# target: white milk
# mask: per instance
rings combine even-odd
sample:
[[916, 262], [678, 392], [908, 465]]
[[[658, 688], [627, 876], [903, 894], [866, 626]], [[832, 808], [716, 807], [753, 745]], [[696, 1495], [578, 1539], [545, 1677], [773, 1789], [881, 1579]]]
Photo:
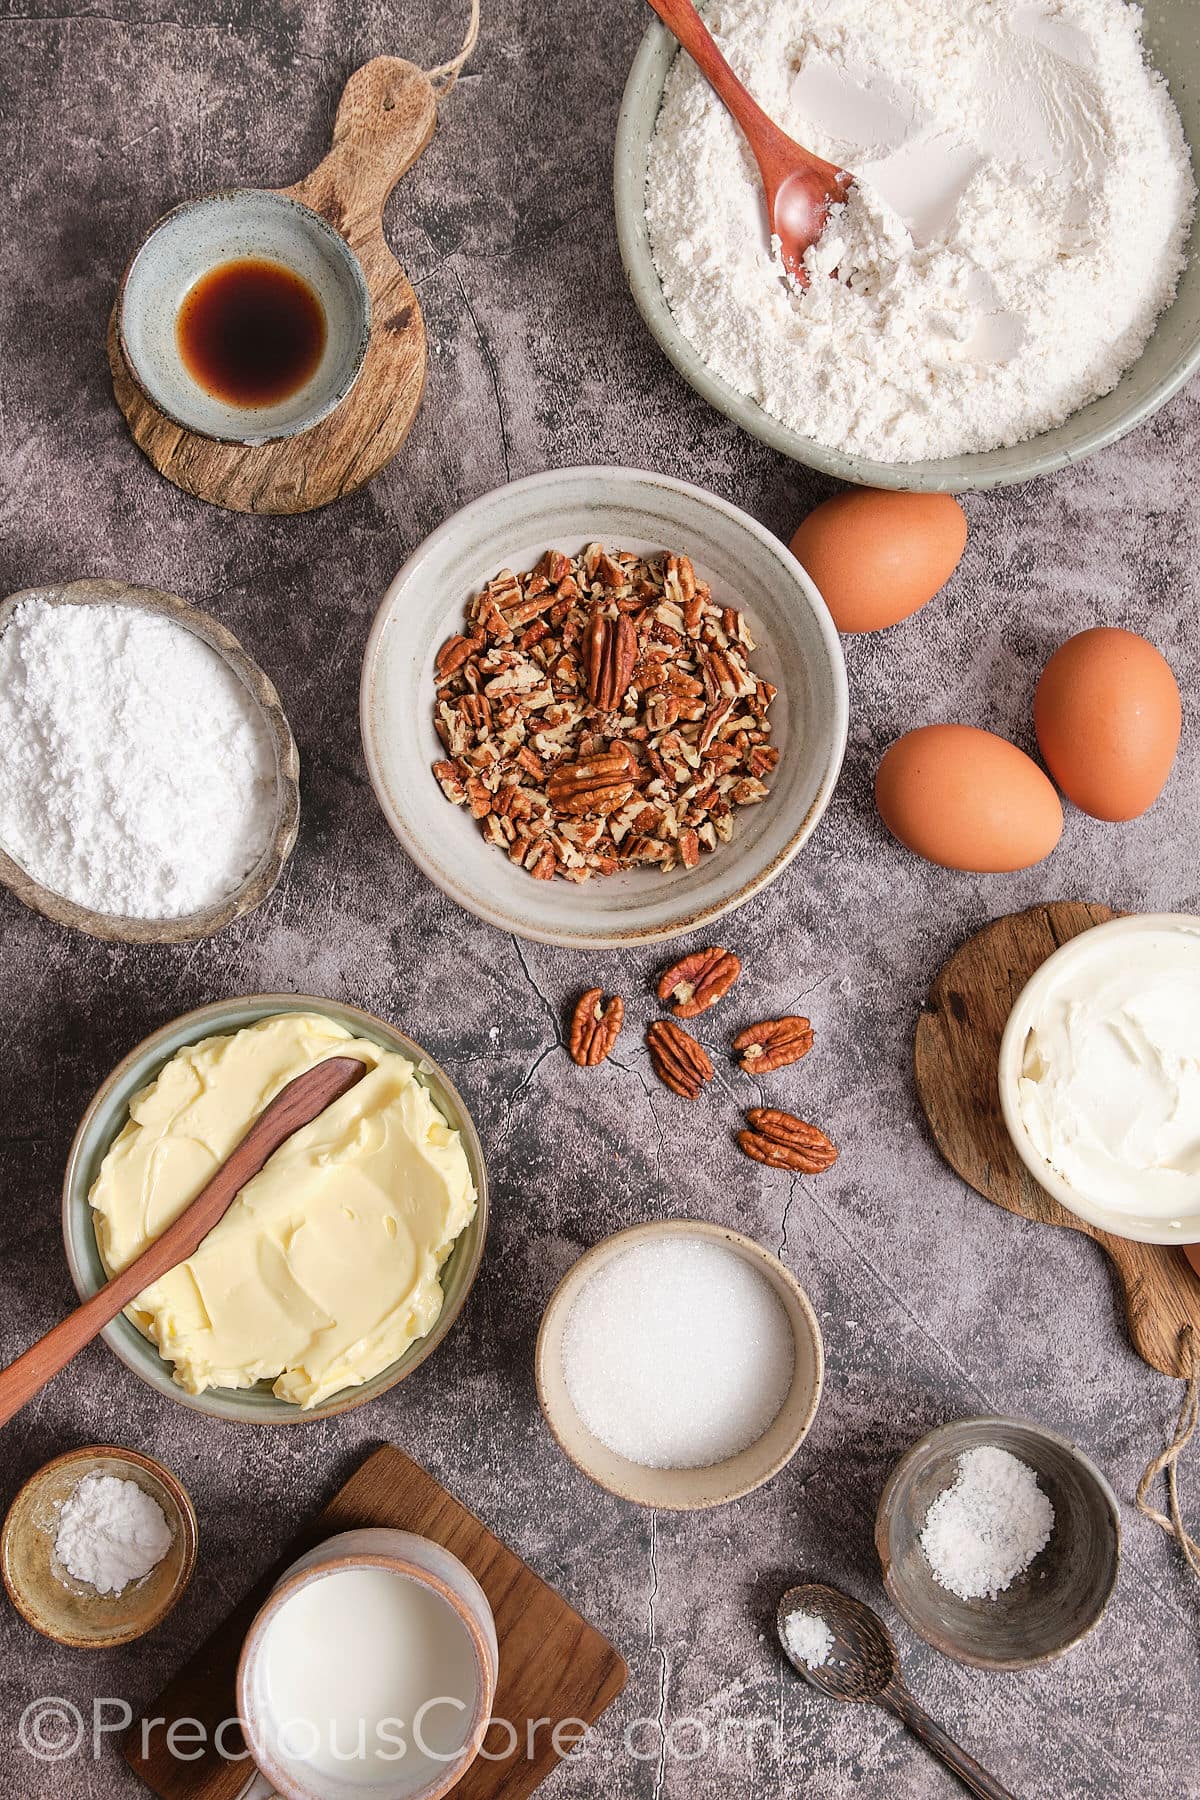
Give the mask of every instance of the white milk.
[[438, 1593], [389, 1569], [367, 1567], [334, 1571], [310, 1580], [277, 1612], [263, 1639], [263, 1664], [270, 1737], [283, 1760], [341, 1780], [417, 1787], [442, 1771], [468, 1738], [477, 1700], [478, 1680], [472, 1641], [461, 1619]]

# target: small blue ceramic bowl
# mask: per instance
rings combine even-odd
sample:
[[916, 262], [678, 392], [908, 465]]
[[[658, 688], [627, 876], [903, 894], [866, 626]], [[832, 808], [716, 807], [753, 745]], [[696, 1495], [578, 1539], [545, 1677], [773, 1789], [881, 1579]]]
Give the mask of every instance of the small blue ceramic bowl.
[[248, 1389], [215, 1388], [194, 1396], [175, 1383], [171, 1366], [122, 1313], [101, 1334], [121, 1361], [156, 1391], [181, 1405], [214, 1417], [258, 1424], [309, 1422], [355, 1408], [387, 1391], [419, 1367], [447, 1335], [463, 1307], [481, 1263], [488, 1221], [488, 1184], [481, 1143], [465, 1104], [443, 1071], [411, 1038], [375, 1017], [352, 1007], [313, 996], [290, 994], [232, 998], [189, 1012], [152, 1034], [127, 1055], [105, 1081], [85, 1111], [68, 1156], [63, 1189], [63, 1233], [68, 1263], [79, 1298], [85, 1301], [108, 1280], [98, 1251], [88, 1197], [105, 1154], [128, 1120], [129, 1102], [180, 1048], [216, 1034], [231, 1033], [272, 1014], [315, 1011], [358, 1035], [409, 1058], [446, 1120], [460, 1132], [478, 1197], [476, 1214], [455, 1245], [442, 1271], [443, 1307], [433, 1329], [384, 1370], [360, 1386], [343, 1390], [307, 1410], [276, 1397], [265, 1380]]

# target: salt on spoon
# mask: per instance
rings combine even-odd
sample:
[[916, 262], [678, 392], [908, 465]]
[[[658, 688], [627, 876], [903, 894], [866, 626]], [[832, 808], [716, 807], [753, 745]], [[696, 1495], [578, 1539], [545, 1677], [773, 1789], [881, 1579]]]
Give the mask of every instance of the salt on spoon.
[[686, 50], [741, 129], [756, 160], [765, 192], [768, 220], [784, 270], [799, 288], [809, 285], [803, 258], [825, 229], [832, 206], [843, 202], [854, 177], [791, 140], [758, 104], [732, 70], [690, 0], [649, 0], [650, 5]]
[[[826, 1584], [804, 1584], [787, 1590], [777, 1609], [777, 1632], [789, 1660], [808, 1684], [831, 1698], [851, 1702], [871, 1702], [892, 1713], [979, 1800], [1015, 1800], [1013, 1796], [935, 1722], [908, 1691], [901, 1674], [897, 1648], [881, 1619], [864, 1603]], [[823, 1626], [828, 1645], [813, 1629]], [[804, 1653], [824, 1649], [819, 1658]], [[797, 1617], [811, 1622], [797, 1627]]]

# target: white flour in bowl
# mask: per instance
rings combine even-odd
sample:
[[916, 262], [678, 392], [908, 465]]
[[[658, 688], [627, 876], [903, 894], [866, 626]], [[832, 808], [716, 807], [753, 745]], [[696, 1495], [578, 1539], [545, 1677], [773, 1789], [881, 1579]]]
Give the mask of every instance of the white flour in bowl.
[[737, 73], [788, 135], [859, 177], [807, 260], [813, 277], [807, 292], [790, 289], [768, 239], [760, 177], [742, 134], [684, 53], [672, 67], [648, 159], [646, 217], [663, 292], [681, 329], [711, 369], [789, 427], [823, 443], [889, 462], [935, 458], [1011, 445], [1046, 431], [1113, 386], [1141, 352], [1181, 273], [1196, 191], [1181, 123], [1164, 81], [1144, 60], [1140, 8], [1110, 0], [723, 0], [704, 15]]

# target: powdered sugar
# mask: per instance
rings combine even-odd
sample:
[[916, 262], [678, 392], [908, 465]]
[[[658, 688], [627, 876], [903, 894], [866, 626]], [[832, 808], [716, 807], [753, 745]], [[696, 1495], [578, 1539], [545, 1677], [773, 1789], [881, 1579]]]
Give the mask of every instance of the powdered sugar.
[[760, 178], [741, 133], [685, 55], [672, 68], [648, 163], [647, 222], [664, 293], [682, 330], [716, 372], [790, 427], [825, 443], [889, 461], [945, 456], [1019, 442], [1052, 427], [1115, 384], [1141, 352], [1181, 273], [1195, 190], [1181, 125], [1164, 83], [1143, 60], [1139, 9], [1117, 0], [724, 0], [705, 14], [738, 74], [789, 134], [860, 177], [809, 258], [812, 285], [800, 294], [788, 289], [767, 239]]
[[55, 1544], [56, 1558], [71, 1576], [105, 1594], [119, 1594], [132, 1582], [144, 1578], [167, 1555], [173, 1536], [161, 1506], [134, 1481], [95, 1472], [84, 1477], [62, 1504]]
[[98, 912], [141, 918], [172, 918], [215, 904], [237, 888], [265, 851], [274, 825], [276, 776], [271, 744], [259, 708], [241, 681], [208, 644], [168, 619], [117, 605], [52, 605], [35, 598], [21, 603], [0, 638], [0, 846], [42, 885]]

